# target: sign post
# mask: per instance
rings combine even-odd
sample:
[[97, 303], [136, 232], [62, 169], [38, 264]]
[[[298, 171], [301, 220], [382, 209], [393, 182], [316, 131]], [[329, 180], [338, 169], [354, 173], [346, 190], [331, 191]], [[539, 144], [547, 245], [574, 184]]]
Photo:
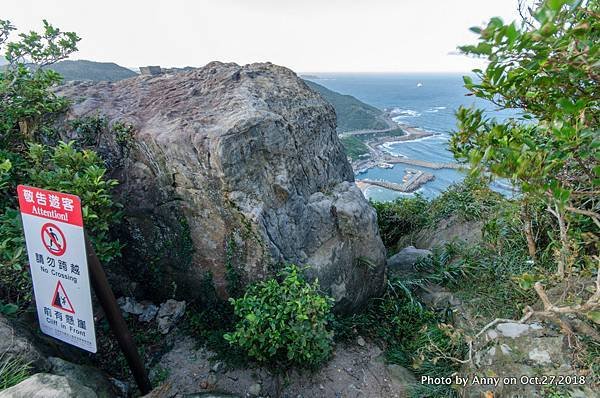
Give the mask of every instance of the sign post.
[[115, 335], [127, 361], [138, 386], [142, 394], [148, 394], [152, 389], [151, 384], [147, 375], [143, 362], [140, 357], [135, 344], [112, 291], [100, 262], [92, 246], [86, 236], [87, 255], [92, 283], [98, 299], [104, 310], [107, 319]]
[[42, 332], [63, 341], [93, 353], [97, 351], [90, 286], [90, 278], [99, 302], [126, 358], [142, 394], [148, 394], [152, 389], [143, 363], [108, 282], [102, 266], [85, 234], [80, 200], [77, 196], [20, 185], [17, 189], [33, 284], [39, 322]]

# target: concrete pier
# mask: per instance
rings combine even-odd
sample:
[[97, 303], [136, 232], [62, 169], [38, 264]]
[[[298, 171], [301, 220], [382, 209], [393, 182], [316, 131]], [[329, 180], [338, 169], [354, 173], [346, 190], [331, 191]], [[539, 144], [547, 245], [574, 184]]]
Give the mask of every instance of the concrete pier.
[[366, 184], [383, 187], [384, 188], [400, 192], [408, 193], [413, 192], [429, 181], [435, 179], [435, 175], [419, 170], [407, 170], [407, 174], [404, 176], [402, 184], [395, 183], [387, 181], [365, 179], [357, 180], [358, 186]]

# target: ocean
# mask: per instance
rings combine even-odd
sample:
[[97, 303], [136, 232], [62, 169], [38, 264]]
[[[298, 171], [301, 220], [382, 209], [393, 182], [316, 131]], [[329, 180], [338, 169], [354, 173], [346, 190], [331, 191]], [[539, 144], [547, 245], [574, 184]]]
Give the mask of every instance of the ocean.
[[[436, 133], [432, 136], [416, 140], [385, 144], [385, 149], [392, 154], [410, 158], [435, 162], [453, 162], [454, 158], [448, 147], [448, 141], [456, 126], [455, 112], [459, 106], [476, 106], [485, 109], [487, 114], [501, 119], [513, 115], [513, 111], [501, 111], [494, 109], [493, 105], [473, 96], [467, 96], [468, 91], [463, 87], [462, 74], [352, 74], [318, 73], [313, 81], [339, 93], [351, 95], [366, 103], [381, 109], [390, 111], [393, 119], [399, 123]], [[392, 169], [374, 168], [358, 175], [356, 179], [382, 180], [401, 183], [406, 168], [423, 170], [433, 173], [436, 178], [422, 186], [417, 192], [428, 198], [437, 196], [452, 184], [464, 180], [465, 172], [451, 169], [433, 170], [412, 165], [396, 164]], [[365, 191], [365, 196], [376, 201], [387, 201], [402, 196], [411, 195], [372, 186]], [[492, 185], [493, 189], [507, 195], [512, 193], [510, 185], [504, 181], [495, 181]]]

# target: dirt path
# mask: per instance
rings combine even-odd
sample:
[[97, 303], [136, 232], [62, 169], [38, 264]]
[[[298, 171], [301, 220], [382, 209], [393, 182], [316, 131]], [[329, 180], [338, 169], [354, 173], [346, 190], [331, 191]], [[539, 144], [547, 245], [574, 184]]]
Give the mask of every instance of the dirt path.
[[170, 370], [162, 388], [162, 396], [168, 397], [212, 391], [224, 392], [242, 397], [249, 396], [303, 398], [315, 397], [332, 398], [357, 398], [404, 397], [409, 383], [416, 381], [410, 372], [396, 365], [385, 365], [380, 347], [365, 341], [364, 346], [354, 345], [338, 345], [331, 360], [317, 373], [306, 373], [290, 372], [282, 384], [272, 373], [262, 368], [228, 369], [223, 363], [210, 361], [213, 353], [204, 348], [199, 348], [191, 337], [179, 336], [170, 352], [163, 356], [159, 363], [160, 368]]

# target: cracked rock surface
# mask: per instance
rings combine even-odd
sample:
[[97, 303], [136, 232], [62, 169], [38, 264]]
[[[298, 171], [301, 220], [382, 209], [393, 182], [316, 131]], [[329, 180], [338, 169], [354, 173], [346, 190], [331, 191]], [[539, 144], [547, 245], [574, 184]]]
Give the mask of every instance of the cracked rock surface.
[[[124, 255], [127, 268], [137, 275], [153, 272], [160, 276], [162, 282], [152, 288], [154, 292], [164, 291], [165, 298], [175, 292], [179, 298], [192, 298], [200, 294], [209, 274], [219, 294], [226, 298], [233, 274], [244, 284], [272, 275], [274, 263], [287, 262], [309, 265], [307, 276], [318, 279], [324, 291], [335, 298], [337, 311], [350, 311], [363, 305], [367, 299], [381, 291], [384, 281], [385, 251], [378, 232], [375, 212], [355, 185], [353, 173], [335, 130], [336, 117], [333, 108], [290, 70], [268, 63], [241, 65], [213, 62], [201, 68], [186, 72], [154, 76], [142, 76], [116, 82], [72, 82], [58, 89], [58, 94], [72, 98], [73, 104], [66, 120], [84, 116], [105, 115], [110, 127], [121, 121], [134, 127], [130, 143], [117, 142], [115, 133], [109, 131], [95, 137], [96, 149], [107, 159], [112, 177], [119, 179], [118, 195], [125, 206], [124, 240], [128, 243]], [[61, 139], [76, 138], [77, 133], [66, 128]]]

